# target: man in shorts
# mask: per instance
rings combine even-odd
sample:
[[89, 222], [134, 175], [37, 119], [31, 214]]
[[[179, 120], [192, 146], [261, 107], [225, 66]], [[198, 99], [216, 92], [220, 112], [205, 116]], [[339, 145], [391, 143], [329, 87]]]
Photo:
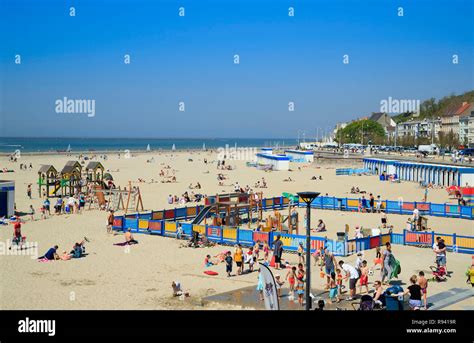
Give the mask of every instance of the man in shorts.
[[331, 275], [334, 271], [335, 273], [335, 267], [337, 264], [336, 260], [334, 256], [329, 250], [326, 246], [324, 249], [323, 260], [325, 269], [326, 279], [326, 289], [329, 289], [329, 286]]
[[345, 271], [346, 275], [345, 279], [349, 279], [349, 284], [350, 296], [345, 300], [350, 301], [351, 301], [355, 299], [356, 291], [356, 287], [357, 281], [360, 277], [358, 271], [352, 266], [348, 264], [341, 260], [340, 262], [339, 260], [339, 265], [341, 269]]

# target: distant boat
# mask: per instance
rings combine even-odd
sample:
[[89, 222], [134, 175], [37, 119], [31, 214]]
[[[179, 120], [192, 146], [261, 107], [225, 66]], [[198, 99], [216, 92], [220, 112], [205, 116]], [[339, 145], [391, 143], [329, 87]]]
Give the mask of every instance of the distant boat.
[[66, 150], [66, 152], [70, 152], [71, 150], [71, 145], [69, 144]]
[[146, 150], [147, 151], [151, 151], [150, 144], [148, 144]]
[[173, 151], [176, 150], [175, 143], [174, 145], [173, 143], [172, 148]]
[[204, 142], [203, 145], [202, 150], [206, 150], [206, 147]]

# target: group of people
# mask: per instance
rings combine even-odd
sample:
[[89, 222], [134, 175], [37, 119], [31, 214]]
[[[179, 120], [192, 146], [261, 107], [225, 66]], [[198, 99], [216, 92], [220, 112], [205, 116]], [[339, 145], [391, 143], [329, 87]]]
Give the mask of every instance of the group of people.
[[382, 201], [380, 195], [377, 195], [376, 199], [375, 197], [372, 193], [370, 193], [368, 199], [363, 195], [362, 196], [359, 200], [359, 212], [380, 213], [382, 210]]
[[186, 191], [179, 197], [176, 195], [172, 196], [174, 195], [169, 194], [167, 198], [167, 203], [171, 205], [172, 204], [181, 204], [179, 205], [185, 204], [191, 202], [200, 202], [204, 197], [204, 195], [197, 193], [196, 195], [192, 190], [190, 194]]
[[73, 246], [71, 252], [63, 251], [62, 254], [57, 253], [60, 246], [56, 245], [51, 248], [43, 255], [37, 258], [40, 261], [64, 260], [62, 261], [70, 260], [74, 258], [80, 258], [85, 256], [85, 243], [90, 241], [85, 237], [81, 242], [76, 242]]

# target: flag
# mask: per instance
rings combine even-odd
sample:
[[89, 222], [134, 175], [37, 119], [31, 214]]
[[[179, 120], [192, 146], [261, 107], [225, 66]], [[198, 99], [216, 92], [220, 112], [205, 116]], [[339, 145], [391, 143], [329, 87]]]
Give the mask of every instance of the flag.
[[263, 291], [265, 307], [268, 310], [279, 310], [279, 303], [276, 284], [272, 273], [270, 269], [264, 264], [260, 263], [260, 276], [261, 280], [263, 284]]

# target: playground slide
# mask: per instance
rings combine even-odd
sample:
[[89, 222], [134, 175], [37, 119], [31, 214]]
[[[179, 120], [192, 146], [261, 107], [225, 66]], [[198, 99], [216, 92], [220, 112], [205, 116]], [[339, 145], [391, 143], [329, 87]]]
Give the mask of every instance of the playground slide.
[[209, 213], [213, 206], [205, 206], [198, 215], [192, 222], [192, 224], [200, 224], [204, 219], [208, 213]]

